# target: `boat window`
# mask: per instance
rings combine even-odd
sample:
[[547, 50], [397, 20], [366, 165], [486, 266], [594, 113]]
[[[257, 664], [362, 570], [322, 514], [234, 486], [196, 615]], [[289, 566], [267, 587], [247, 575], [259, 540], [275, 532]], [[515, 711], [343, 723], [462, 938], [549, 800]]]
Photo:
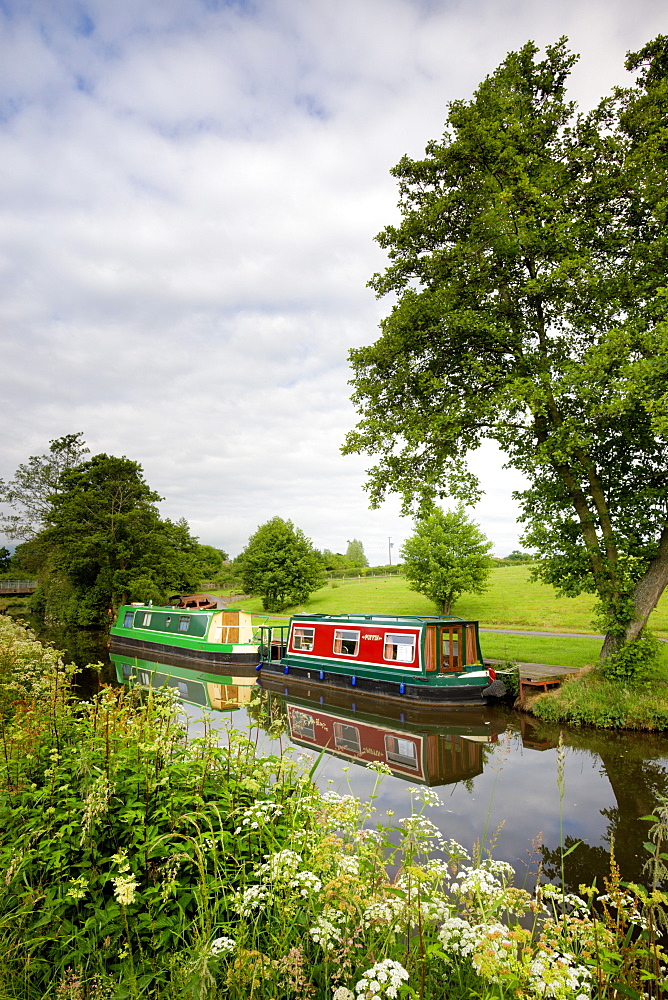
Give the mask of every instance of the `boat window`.
[[144, 670], [140, 670], [139, 673], [140, 683], [145, 686], [150, 686], [151, 682], [151, 676], [150, 672]]
[[413, 662], [415, 657], [415, 636], [404, 634], [386, 634], [384, 646], [384, 659], [403, 662]]
[[142, 625], [146, 626], [150, 625], [151, 621], [151, 614], [150, 612], [146, 612], [143, 616]]
[[359, 646], [360, 632], [352, 630], [335, 629], [334, 636], [333, 652], [340, 654], [351, 656], [357, 655]]
[[292, 647], [297, 650], [312, 651], [314, 644], [314, 637], [315, 629], [306, 627], [293, 627]]
[[314, 740], [315, 736], [315, 725], [313, 716], [307, 713], [300, 711], [294, 711], [291, 716], [292, 728], [292, 735]]
[[187, 682], [179, 680], [176, 685], [180, 695], [184, 697], [188, 697], [188, 686]]
[[121, 666], [122, 671], [122, 675], [124, 679], [130, 679], [132, 675], [132, 665], [123, 663]]
[[385, 750], [387, 760], [396, 763], [418, 770], [417, 746], [415, 742], [409, 739], [404, 739], [389, 735], [385, 735]]
[[338, 722], [334, 724], [334, 730], [335, 748], [357, 752], [361, 752], [361, 747], [359, 731], [357, 727]]
[[170, 626], [171, 622], [171, 616], [167, 616], [165, 620], [165, 626], [168, 627]]
[[180, 616], [179, 621], [179, 631], [183, 632], [187, 632], [189, 628], [190, 616]]
[[123, 622], [123, 627], [132, 627], [134, 620], [134, 612], [130, 611], [126, 611]]

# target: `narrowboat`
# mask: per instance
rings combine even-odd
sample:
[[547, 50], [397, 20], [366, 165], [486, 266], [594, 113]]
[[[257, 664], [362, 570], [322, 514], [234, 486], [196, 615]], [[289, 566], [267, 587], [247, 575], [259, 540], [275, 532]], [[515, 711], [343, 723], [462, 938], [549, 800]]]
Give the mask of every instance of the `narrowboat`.
[[500, 680], [489, 690], [496, 677], [494, 670], [485, 666], [481, 656], [477, 622], [455, 617], [437, 617], [374, 615], [300, 615], [292, 616], [289, 626], [262, 627], [260, 637], [261, 672], [279, 673], [326, 686], [345, 687], [387, 698], [399, 698], [404, 702], [416, 701], [436, 705], [456, 705], [479, 704], [484, 696], [498, 696], [504, 693]]
[[136, 685], [146, 689], [157, 689], [165, 686], [173, 688], [181, 701], [189, 704], [216, 711], [229, 712], [236, 710], [249, 702], [253, 691], [257, 690], [256, 680], [247, 676], [222, 675], [171, 663], [151, 661], [128, 654], [110, 652], [110, 658], [115, 668], [117, 681], [127, 686]]
[[148, 604], [122, 605], [111, 629], [111, 652], [130, 652], [150, 660], [163, 662], [166, 655], [178, 658], [180, 662], [206, 665], [210, 672], [224, 674], [241, 671], [254, 676], [259, 657], [259, 643], [255, 637], [250, 613], [231, 609], [159, 607]]

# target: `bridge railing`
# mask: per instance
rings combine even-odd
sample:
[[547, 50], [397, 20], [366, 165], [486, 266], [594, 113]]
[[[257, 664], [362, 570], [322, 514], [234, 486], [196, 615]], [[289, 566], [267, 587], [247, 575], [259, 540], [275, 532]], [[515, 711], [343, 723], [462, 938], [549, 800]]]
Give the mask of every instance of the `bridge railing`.
[[0, 580], [0, 593], [5, 592], [10, 592], [30, 590], [36, 590], [38, 585], [38, 579], [32, 580]]

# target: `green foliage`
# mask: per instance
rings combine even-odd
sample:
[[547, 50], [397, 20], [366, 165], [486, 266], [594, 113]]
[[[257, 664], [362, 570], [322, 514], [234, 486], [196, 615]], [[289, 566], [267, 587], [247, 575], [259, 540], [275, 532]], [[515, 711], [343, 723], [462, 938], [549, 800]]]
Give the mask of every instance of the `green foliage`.
[[222, 572], [225, 561], [228, 559], [227, 553], [220, 549], [211, 546], [198, 543], [195, 549], [195, 553], [198, 571], [202, 580], [211, 580]]
[[10, 567], [12, 558], [12, 554], [8, 548], [3, 545], [0, 549], [0, 573], [6, 572]]
[[82, 431], [50, 441], [49, 453], [41, 456], [31, 456], [26, 463], [19, 465], [14, 478], [9, 482], [0, 481], [0, 503], [8, 505], [18, 513], [11, 515], [0, 515], [0, 528], [8, 537], [28, 539], [34, 537], [45, 525], [52, 507], [52, 497], [59, 491], [60, 479], [63, 472], [80, 464], [88, 450], [83, 439]]
[[[604, 892], [583, 884], [578, 897], [557, 885], [538, 885], [535, 895], [515, 886], [515, 871], [480, 844], [473, 853], [443, 835], [425, 812], [443, 804], [435, 790], [415, 785], [403, 817], [386, 825], [373, 825], [374, 805], [387, 766], [373, 763], [376, 780], [368, 803], [330, 790], [321, 794], [287, 757], [260, 757], [249, 739], [229, 731], [187, 740], [168, 693], [104, 690], [92, 703], [75, 704], [61, 666], [13, 622], [0, 620], [0, 678], [24, 676], [26, 698], [3, 720], [0, 795], [0, 990], [14, 998], [213, 1000], [363, 1000], [396, 996], [494, 1000], [513, 998], [572, 1000], [595, 991], [599, 999], [658, 997], [664, 959], [658, 932], [665, 926], [667, 897], [657, 887], [666, 865], [666, 800], [661, 799], [647, 836], [650, 888], [622, 884], [613, 859]], [[281, 731], [286, 721], [263, 706], [260, 694], [251, 712], [274, 732]]]
[[301, 530], [293, 526], [292, 522], [276, 517], [258, 528], [239, 557], [243, 586], [246, 592], [261, 596], [264, 610], [278, 612], [290, 605], [302, 603], [323, 583], [322, 563], [318, 554]]
[[[165, 983], [172, 954], [191, 957], [193, 949], [207, 945], [220, 923], [232, 922], [231, 895], [269, 851], [279, 850], [293, 829], [308, 830], [311, 820], [304, 801], [309, 785], [296, 777], [287, 760], [256, 757], [253, 743], [233, 732], [221, 747], [216, 735], [188, 741], [168, 693], [152, 692], [144, 701], [138, 690], [106, 689], [91, 703], [80, 705], [71, 700], [67, 675], [54, 657], [9, 620], [0, 619], [0, 676], [25, 695], [19, 710], [2, 724], [3, 758], [0, 780], [0, 933], [5, 959], [18, 969], [29, 969], [32, 988], [49, 986], [69, 968], [131, 982], [142, 991]], [[249, 808], [258, 819], [254, 828], [246, 817]]]
[[531, 712], [543, 720], [576, 726], [583, 725], [605, 729], [661, 731], [668, 729], [668, 683], [665, 679], [653, 678], [644, 682], [634, 681], [632, 688], [618, 679], [610, 680], [598, 669], [581, 676], [566, 679], [559, 689], [537, 697], [532, 703]]
[[437, 509], [417, 520], [415, 534], [405, 542], [402, 551], [405, 574], [410, 586], [436, 603], [445, 615], [450, 614], [453, 604], [462, 593], [482, 593], [486, 588], [492, 564], [490, 556], [492, 544], [474, 523], [468, 520], [461, 505], [454, 511], [445, 513]]
[[346, 553], [346, 557], [352, 567], [368, 567], [368, 560], [364, 553], [363, 545], [361, 541], [357, 539], [348, 540]]
[[389, 266], [370, 282], [379, 295], [391, 294], [396, 300], [375, 344], [352, 350], [354, 397], [362, 418], [343, 449], [377, 456], [368, 485], [375, 505], [390, 491], [403, 493], [405, 510], [448, 494], [470, 504], [479, 491], [463, 459], [486, 438], [495, 441], [530, 484], [519, 496], [527, 544], [541, 555], [535, 572], [566, 594], [595, 593], [612, 616], [632, 602], [633, 613], [616, 619], [623, 630], [615, 645], [636, 639], [663, 589], [668, 561], [665, 452], [668, 435], [668, 297], [665, 291], [665, 261], [668, 254], [668, 176], [665, 137], [665, 107], [668, 96], [668, 37], [660, 36], [628, 59], [629, 68], [643, 67], [635, 86], [617, 90], [588, 115], [579, 114], [564, 90], [575, 59], [562, 38], [540, 58], [533, 42], [512, 53], [480, 85], [471, 100], [450, 103], [443, 140], [430, 142], [422, 159], [403, 158], [393, 172], [399, 183], [402, 223], [387, 227], [377, 239], [389, 255]]
[[[160, 520], [156, 504], [160, 498], [145, 482], [140, 465], [130, 460], [101, 454], [60, 474], [58, 492], [52, 495], [50, 512], [46, 516], [48, 527], [27, 545], [28, 555], [35, 550], [42, 557], [41, 586], [31, 603], [32, 609], [54, 619], [81, 626], [106, 624], [109, 615], [119, 604], [133, 600], [163, 602], [171, 593], [191, 590], [199, 583], [201, 568], [196, 540], [191, 536], [186, 521]], [[20, 558], [24, 559], [23, 546], [19, 546]]]
[[325, 571], [342, 571], [351, 569], [350, 560], [344, 555], [340, 553], [332, 553], [329, 549], [324, 549], [321, 554], [322, 563]]

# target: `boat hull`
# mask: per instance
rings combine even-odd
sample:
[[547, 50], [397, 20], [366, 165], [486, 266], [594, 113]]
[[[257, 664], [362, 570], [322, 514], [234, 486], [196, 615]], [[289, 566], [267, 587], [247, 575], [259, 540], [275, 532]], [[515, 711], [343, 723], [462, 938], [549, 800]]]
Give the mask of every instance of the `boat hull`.
[[256, 669], [259, 659], [257, 647], [250, 648], [246, 645], [230, 646], [226, 649], [218, 649], [212, 643], [208, 649], [203, 642], [200, 648], [153, 641], [127, 636], [119, 637], [111, 635], [110, 651], [114, 653], [125, 653], [178, 666], [190, 666], [194, 669], [206, 667], [208, 672], [224, 676], [231, 673], [256, 678]]
[[396, 682], [388, 680], [285, 664], [282, 660], [262, 661], [260, 673], [261, 681], [263, 677], [280, 678], [309, 685], [312, 689], [316, 686], [358, 692], [404, 703], [438, 706], [484, 705], [483, 691], [489, 686], [489, 677], [481, 670], [479, 680], [469, 674], [467, 683], [460, 683], [458, 678], [449, 679], [447, 684], [432, 685], [427, 683]]

